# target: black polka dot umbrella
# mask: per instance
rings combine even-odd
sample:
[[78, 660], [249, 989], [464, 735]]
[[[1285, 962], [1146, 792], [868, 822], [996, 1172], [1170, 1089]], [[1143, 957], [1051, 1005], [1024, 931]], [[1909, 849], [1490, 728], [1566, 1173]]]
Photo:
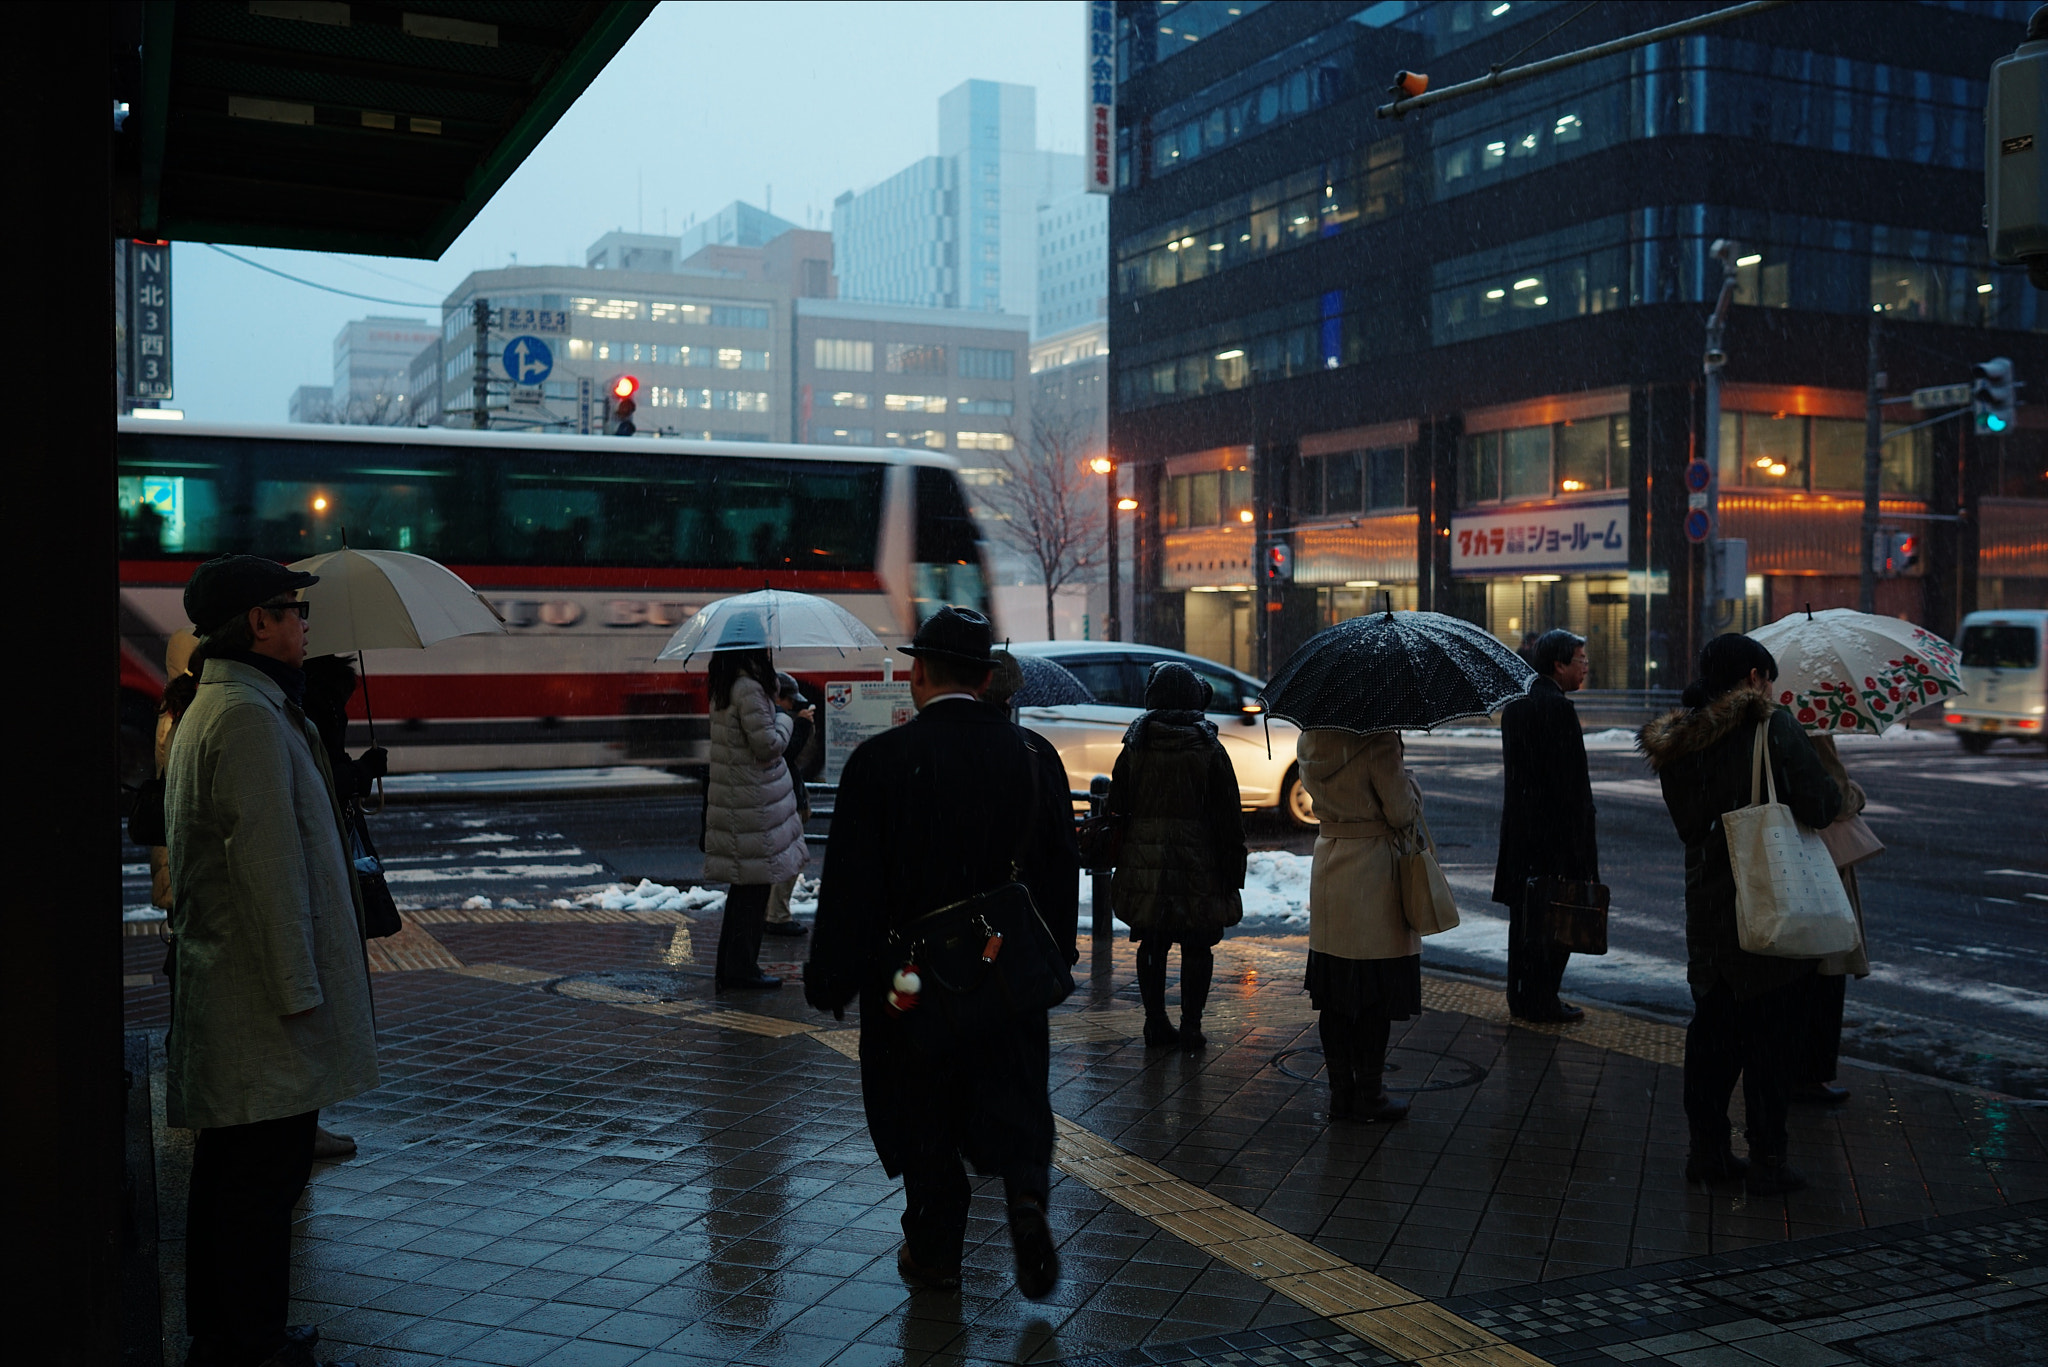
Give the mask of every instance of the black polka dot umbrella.
[[1344, 621], [1312, 637], [1280, 667], [1261, 695], [1270, 714], [1308, 729], [1333, 728], [1361, 734], [1398, 729], [1427, 729], [1458, 718], [1486, 715], [1525, 691], [1535, 671], [1485, 629], [1461, 619], [1430, 612], [1382, 612]]

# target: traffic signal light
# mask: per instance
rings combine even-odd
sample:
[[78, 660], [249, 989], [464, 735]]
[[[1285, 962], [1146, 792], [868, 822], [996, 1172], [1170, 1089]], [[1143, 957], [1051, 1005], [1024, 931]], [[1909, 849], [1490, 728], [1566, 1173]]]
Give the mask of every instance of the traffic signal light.
[[635, 396], [641, 384], [636, 377], [629, 375], [618, 375], [606, 387], [606, 416], [604, 428], [605, 435], [632, 436], [637, 430], [632, 418], [637, 406]]
[[1275, 543], [1268, 546], [1266, 551], [1265, 572], [1267, 583], [1284, 584], [1291, 581], [1293, 567], [1291, 546], [1284, 543]]
[[1882, 577], [1891, 578], [1903, 575], [1917, 562], [1918, 540], [1916, 534], [1882, 529], [1876, 535], [1872, 548], [1873, 568]]
[[1972, 396], [1975, 430], [1978, 435], [1996, 435], [2010, 431], [2014, 425], [2015, 391], [2017, 386], [2013, 378], [2013, 364], [2008, 358], [1999, 357], [1973, 366]]

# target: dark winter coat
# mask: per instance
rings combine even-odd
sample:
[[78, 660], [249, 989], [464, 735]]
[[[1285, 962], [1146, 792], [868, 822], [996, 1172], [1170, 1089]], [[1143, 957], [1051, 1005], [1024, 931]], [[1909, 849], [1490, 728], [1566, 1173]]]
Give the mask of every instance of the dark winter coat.
[[886, 939], [890, 928], [1010, 881], [1013, 863], [1057, 942], [1074, 962], [1079, 874], [1067, 775], [1053, 747], [985, 704], [962, 698], [932, 702], [910, 722], [866, 740], [849, 758], [840, 778], [805, 980], [807, 1001], [822, 1009], [838, 1009], [859, 998], [863, 1097], [872, 1139], [887, 1173], [898, 1176], [906, 1158], [925, 1145], [956, 1149], [986, 1175], [1013, 1163], [1045, 1164], [1050, 1158], [1054, 1127], [1048, 1093], [1049, 1042], [1045, 1012], [1022, 1015], [965, 1064], [936, 1063], [918, 1052], [884, 1002], [894, 970]]
[[1153, 711], [1134, 723], [1114, 766], [1107, 810], [1126, 819], [1122, 853], [1112, 884], [1113, 914], [1132, 928], [1132, 939], [1159, 936], [1201, 944], [1213, 943], [1224, 929], [1242, 920], [1241, 896], [1247, 860], [1237, 778], [1214, 724], [1197, 711]]
[[1699, 708], [1675, 710], [1643, 727], [1637, 743], [1659, 777], [1667, 807], [1684, 846], [1688, 980], [1697, 996], [1724, 982], [1744, 1001], [1813, 973], [1819, 961], [1755, 955], [1740, 949], [1737, 935], [1735, 886], [1721, 815], [1750, 804], [1753, 747], [1757, 726], [1767, 726], [1767, 753], [1779, 798], [1803, 824], [1818, 830], [1835, 819], [1842, 799], [1795, 719], [1761, 692], [1740, 688], [1715, 697]]
[[1549, 677], [1534, 678], [1526, 695], [1505, 705], [1501, 725], [1504, 771], [1504, 791], [1493, 901], [1513, 906], [1521, 903], [1528, 878], [1549, 876], [1599, 882], [1595, 812], [1582, 729], [1570, 697]]

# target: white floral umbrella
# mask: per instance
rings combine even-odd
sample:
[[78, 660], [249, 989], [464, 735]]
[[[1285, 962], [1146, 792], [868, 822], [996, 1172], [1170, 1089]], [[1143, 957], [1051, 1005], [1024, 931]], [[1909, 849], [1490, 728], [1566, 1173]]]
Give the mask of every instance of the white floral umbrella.
[[1773, 653], [1780, 672], [1774, 688], [1778, 702], [1792, 710], [1804, 729], [1814, 734], [1881, 733], [1916, 709], [1963, 690], [1956, 648], [1944, 639], [1905, 620], [1844, 609], [1800, 611], [1749, 634]]

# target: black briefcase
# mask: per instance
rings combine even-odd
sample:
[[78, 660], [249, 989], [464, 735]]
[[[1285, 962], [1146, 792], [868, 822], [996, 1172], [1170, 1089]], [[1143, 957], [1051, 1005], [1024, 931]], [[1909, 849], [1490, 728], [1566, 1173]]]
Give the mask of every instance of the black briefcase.
[[1527, 880], [1522, 924], [1524, 944], [1557, 948], [1580, 954], [1602, 955], [1606, 954], [1609, 889], [1601, 883], [1550, 877], [1537, 877]]

